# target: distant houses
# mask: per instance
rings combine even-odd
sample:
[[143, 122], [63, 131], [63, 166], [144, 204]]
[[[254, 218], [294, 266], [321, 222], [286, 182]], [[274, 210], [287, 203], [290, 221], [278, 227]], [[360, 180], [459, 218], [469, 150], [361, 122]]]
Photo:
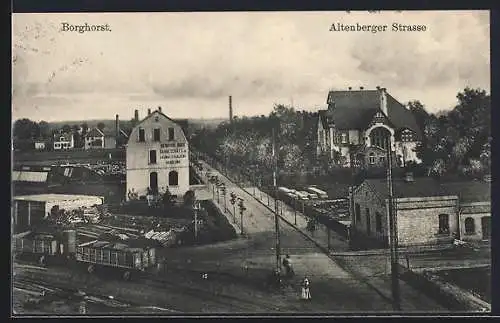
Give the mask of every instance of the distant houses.
[[72, 149], [75, 147], [74, 136], [72, 133], [66, 132], [68, 133], [58, 133], [54, 134], [53, 145], [53, 149], [56, 150], [61, 150]]

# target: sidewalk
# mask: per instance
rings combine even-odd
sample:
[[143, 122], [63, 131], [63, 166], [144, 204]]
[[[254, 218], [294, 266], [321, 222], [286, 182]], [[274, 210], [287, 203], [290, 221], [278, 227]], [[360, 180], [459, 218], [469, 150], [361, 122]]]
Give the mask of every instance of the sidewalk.
[[[347, 257], [335, 256], [335, 252], [348, 252], [348, 242], [333, 231], [330, 232], [330, 241], [328, 241], [328, 231], [323, 225], [319, 224], [315, 232], [311, 233], [306, 230], [307, 217], [300, 212], [295, 213], [291, 207], [284, 204], [281, 216], [281, 205], [279, 211], [281, 219], [322, 250], [324, 254], [316, 254], [308, 259], [309, 264], [303, 269], [312, 272], [316, 272], [321, 276], [325, 275], [335, 279], [346, 279], [351, 276], [361, 283], [357, 288], [363, 285], [390, 303], [391, 297], [391, 280], [388, 274], [388, 257], [377, 255], [376, 258], [355, 256]], [[400, 280], [401, 298], [401, 306], [404, 311], [447, 311], [433, 300], [409, 286], [404, 282]], [[252, 204], [247, 199], [251, 197], [263, 207], [263, 215], [272, 219], [274, 215], [275, 200], [270, 196], [268, 204], [268, 195], [255, 187], [248, 187], [244, 188], [232, 182], [210, 166], [204, 162], [205, 169], [213, 170], [222, 181], [226, 183], [227, 191], [231, 192], [230, 186], [236, 191], [240, 190], [246, 193], [246, 203]], [[333, 262], [323, 261], [326, 257], [330, 258]]]

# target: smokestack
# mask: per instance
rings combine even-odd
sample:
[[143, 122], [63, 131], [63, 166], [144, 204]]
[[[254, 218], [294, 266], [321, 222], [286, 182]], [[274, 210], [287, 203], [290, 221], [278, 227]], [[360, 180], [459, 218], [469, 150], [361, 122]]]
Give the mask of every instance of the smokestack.
[[118, 148], [118, 140], [120, 132], [119, 120], [119, 116], [120, 115], [116, 114], [115, 127], [115, 135], [116, 133], [115, 142], [116, 148]]
[[147, 111], [148, 112], [148, 116], [151, 115], [151, 110], [149, 107]]
[[139, 110], [136, 109], [134, 112], [134, 119], [137, 123], [139, 120]]
[[233, 120], [233, 116], [232, 103], [232, 96], [229, 96], [229, 120], [232, 124]]
[[162, 110], [161, 106], [158, 106], [158, 110], [161, 114]]

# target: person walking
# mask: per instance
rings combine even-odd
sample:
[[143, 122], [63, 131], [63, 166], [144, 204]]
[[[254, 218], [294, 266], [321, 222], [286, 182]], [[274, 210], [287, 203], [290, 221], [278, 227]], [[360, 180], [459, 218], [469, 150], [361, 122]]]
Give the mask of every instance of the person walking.
[[304, 300], [311, 300], [310, 286], [310, 282], [306, 276], [302, 282], [302, 290], [301, 299]]
[[282, 263], [284, 267], [286, 272], [286, 276], [289, 277], [293, 275], [292, 261], [291, 260], [289, 255], [287, 254], [285, 258], [284, 258]]

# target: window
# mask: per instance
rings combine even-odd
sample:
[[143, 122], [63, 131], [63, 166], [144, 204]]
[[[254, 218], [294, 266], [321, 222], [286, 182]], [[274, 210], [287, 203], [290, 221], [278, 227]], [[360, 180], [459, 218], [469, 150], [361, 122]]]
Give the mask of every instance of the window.
[[61, 142], [66, 140], [65, 139], [65, 138], [61, 136], [60, 139]]
[[439, 217], [439, 229], [438, 233], [441, 234], [449, 234], [449, 218], [448, 214], [440, 214]]
[[348, 139], [347, 140], [348, 136], [347, 138], [347, 133], [342, 133], [341, 136], [341, 143], [347, 143]]
[[485, 241], [486, 240], [490, 239], [491, 235], [491, 217], [487, 216], [481, 218], [482, 237]]
[[369, 155], [369, 164], [371, 165], [375, 164], [375, 155], [372, 151]]
[[159, 128], [155, 128], [153, 131], [153, 141], [158, 142], [160, 141], [160, 130]]
[[320, 145], [323, 145], [324, 143], [324, 132], [325, 131], [321, 130], [319, 132], [319, 139]]
[[149, 157], [149, 163], [152, 164], [156, 164], [157, 162], [157, 154], [156, 150], [150, 150]]
[[401, 140], [404, 142], [408, 142], [413, 141], [413, 133], [409, 130], [404, 130], [401, 135]]
[[169, 185], [173, 186], [177, 186], [178, 184], [178, 172], [176, 171], [171, 171], [168, 176], [169, 178]]
[[382, 215], [378, 212], [376, 212], [376, 232], [378, 233], [382, 233]]
[[168, 128], [168, 140], [170, 141], [174, 140], [174, 128]]
[[388, 143], [390, 136], [390, 132], [386, 129], [382, 127], [377, 127], [371, 131], [370, 136], [371, 146], [374, 146], [379, 147], [383, 149], [387, 149]]
[[474, 234], [475, 232], [475, 226], [474, 219], [470, 217], [469, 217], [465, 219], [465, 233], [468, 234]]
[[139, 139], [138, 137], [139, 142], [145, 142], [145, 130], [141, 128], [139, 130]]
[[371, 225], [370, 212], [368, 208], [366, 208], [366, 230], [368, 235], [372, 234], [371, 233]]
[[385, 156], [380, 156], [379, 159], [380, 164], [382, 164], [382, 166], [385, 162]]
[[360, 212], [361, 214], [360, 210], [360, 206], [357, 202], [355, 205], [355, 217], [357, 222], [361, 221], [360, 220], [361, 215]]
[[155, 122], [158, 122], [159, 121], [159, 117], [157, 115], [155, 118]]

